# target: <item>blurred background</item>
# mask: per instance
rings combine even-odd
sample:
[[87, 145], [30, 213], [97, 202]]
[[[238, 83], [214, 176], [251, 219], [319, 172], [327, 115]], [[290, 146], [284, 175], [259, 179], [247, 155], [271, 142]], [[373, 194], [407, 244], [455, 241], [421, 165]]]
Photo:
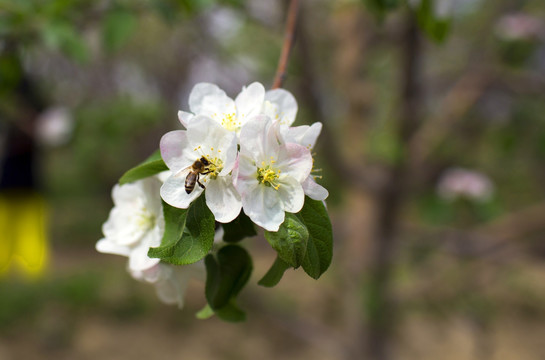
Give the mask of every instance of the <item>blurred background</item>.
[[283, 41], [287, 2], [266, 0], [16, 0], [0, 0], [0, 359], [440, 359], [543, 359], [545, 352], [545, 26], [545, 3], [541, 0], [425, 0], [405, 2], [393, 0], [323, 0], [301, 1], [297, 37], [283, 87], [292, 92], [300, 104], [296, 125], [324, 122], [315, 157], [324, 174], [321, 183], [329, 189], [328, 206], [333, 223], [335, 248], [331, 269], [316, 282], [301, 271], [288, 271], [278, 286], [270, 290], [256, 285], [276, 256], [262, 236], [242, 242], [254, 256], [254, 273], [239, 302], [249, 312], [246, 324], [228, 324], [214, 318], [202, 322], [193, 315], [205, 304], [203, 283], [191, 283], [184, 310], [159, 303], [152, 286], [134, 281], [126, 271], [126, 258], [96, 253], [94, 247], [112, 205], [110, 190], [122, 173], [154, 152], [163, 133], [180, 127], [176, 112], [188, 109], [187, 98], [195, 82], [215, 82], [232, 97], [253, 80], [271, 87]]

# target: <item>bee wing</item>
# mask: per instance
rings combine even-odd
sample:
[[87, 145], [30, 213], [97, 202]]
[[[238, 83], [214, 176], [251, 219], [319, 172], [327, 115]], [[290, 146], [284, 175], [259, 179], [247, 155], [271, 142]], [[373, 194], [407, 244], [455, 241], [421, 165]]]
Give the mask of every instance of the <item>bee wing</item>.
[[172, 176], [176, 178], [185, 180], [185, 179], [190, 172], [191, 172], [192, 166], [189, 166], [181, 170]]

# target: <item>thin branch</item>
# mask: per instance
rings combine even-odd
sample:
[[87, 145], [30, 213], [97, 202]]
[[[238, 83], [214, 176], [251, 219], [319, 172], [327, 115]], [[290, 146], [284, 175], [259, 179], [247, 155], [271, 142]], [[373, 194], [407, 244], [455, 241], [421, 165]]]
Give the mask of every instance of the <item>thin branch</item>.
[[297, 18], [299, 6], [299, 0], [291, 0], [289, 6], [285, 30], [284, 41], [280, 58], [273, 84], [272, 89], [280, 88], [282, 85], [286, 77], [286, 70], [288, 61], [290, 56], [294, 41], [295, 37], [295, 31], [297, 23]]

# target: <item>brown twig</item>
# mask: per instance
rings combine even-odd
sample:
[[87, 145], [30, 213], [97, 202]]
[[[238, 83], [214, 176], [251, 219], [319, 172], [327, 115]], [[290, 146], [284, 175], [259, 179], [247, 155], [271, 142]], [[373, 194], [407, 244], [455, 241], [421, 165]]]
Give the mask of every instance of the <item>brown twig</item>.
[[291, 0], [289, 6], [286, 24], [284, 37], [284, 41], [280, 58], [273, 84], [272, 89], [280, 88], [282, 85], [286, 77], [286, 71], [287, 65], [293, 45], [295, 37], [295, 30], [297, 23], [297, 17], [299, 6], [299, 0]]

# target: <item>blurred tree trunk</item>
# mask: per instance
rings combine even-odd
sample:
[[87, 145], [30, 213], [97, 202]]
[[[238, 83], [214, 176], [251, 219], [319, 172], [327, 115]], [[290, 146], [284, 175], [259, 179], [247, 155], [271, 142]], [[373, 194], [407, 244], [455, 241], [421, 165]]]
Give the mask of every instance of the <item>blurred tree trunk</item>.
[[420, 102], [421, 104], [419, 84], [420, 40], [414, 17], [409, 12], [406, 16], [406, 24], [400, 39], [401, 59], [402, 63], [400, 80], [401, 110], [397, 126], [398, 135], [399, 158], [396, 164], [388, 169], [386, 180], [376, 196], [376, 220], [372, 238], [373, 246], [373, 254], [368, 287], [366, 288], [367, 332], [366, 351], [369, 359], [384, 360], [391, 358], [389, 347], [396, 316], [395, 304], [391, 296], [391, 285], [393, 265], [395, 259], [398, 242], [398, 231], [403, 201], [410, 171], [408, 167], [408, 144], [418, 125]]

